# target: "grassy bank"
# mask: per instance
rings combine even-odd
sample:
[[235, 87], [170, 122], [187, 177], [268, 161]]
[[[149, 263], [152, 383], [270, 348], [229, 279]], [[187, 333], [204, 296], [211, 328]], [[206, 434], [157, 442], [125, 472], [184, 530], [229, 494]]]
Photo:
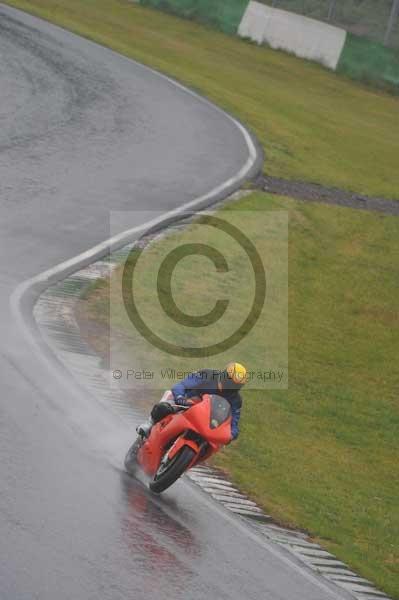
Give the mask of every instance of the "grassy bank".
[[[374, 581], [392, 596], [399, 598], [399, 515], [397, 509], [399, 482], [397, 467], [399, 456], [399, 405], [397, 397], [399, 366], [395, 358], [399, 353], [399, 316], [397, 305], [399, 286], [397, 267], [399, 256], [399, 219], [355, 210], [303, 203], [256, 193], [234, 205], [236, 211], [288, 209], [290, 218], [289, 261], [290, 284], [289, 390], [255, 391], [245, 393], [241, 435], [238, 441], [218, 456], [216, 462], [229, 471], [236, 482], [248, 491], [279, 521], [307, 529], [328, 548], [366, 577]], [[137, 335], [126, 324], [121, 298], [114, 295], [115, 288], [104, 282], [82, 302], [84, 318], [108, 323], [108, 301], [111, 294], [118, 321], [113, 322], [121, 349], [132, 365], [137, 361]], [[164, 252], [166, 242], [161, 240], [151, 254], [145, 268], [155, 271]], [[150, 298], [153, 293], [148, 280], [148, 288], [142, 291]], [[199, 286], [197, 276], [192, 284]]]
[[308, 180], [350, 189], [365, 194], [397, 197], [399, 188], [399, 170], [397, 164], [399, 130], [398, 99], [369, 90], [325, 70], [321, 67], [282, 53], [263, 48], [190, 22], [121, 0], [7, 0], [9, 4], [34, 13], [165, 72], [195, 88], [240, 118], [253, 129], [265, 149], [267, 171], [274, 175]]

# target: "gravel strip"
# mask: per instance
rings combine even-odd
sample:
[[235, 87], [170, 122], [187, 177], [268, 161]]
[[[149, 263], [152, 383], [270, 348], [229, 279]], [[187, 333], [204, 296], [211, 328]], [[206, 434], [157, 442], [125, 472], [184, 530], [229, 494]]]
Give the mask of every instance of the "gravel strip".
[[298, 200], [313, 202], [317, 202], [357, 209], [379, 212], [388, 215], [399, 216], [399, 200], [390, 200], [376, 197], [372, 197], [354, 193], [336, 188], [323, 186], [318, 184], [279, 178], [261, 174], [253, 182], [255, 189], [261, 190], [269, 193], [284, 196], [288, 196]]

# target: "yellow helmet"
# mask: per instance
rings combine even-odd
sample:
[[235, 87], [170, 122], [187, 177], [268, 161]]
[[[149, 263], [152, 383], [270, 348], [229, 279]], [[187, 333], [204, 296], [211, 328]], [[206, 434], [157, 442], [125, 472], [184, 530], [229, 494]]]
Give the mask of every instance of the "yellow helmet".
[[237, 362], [230, 362], [226, 367], [226, 371], [228, 376], [235, 384], [240, 385], [244, 385], [247, 380], [247, 371], [245, 367], [241, 364]]

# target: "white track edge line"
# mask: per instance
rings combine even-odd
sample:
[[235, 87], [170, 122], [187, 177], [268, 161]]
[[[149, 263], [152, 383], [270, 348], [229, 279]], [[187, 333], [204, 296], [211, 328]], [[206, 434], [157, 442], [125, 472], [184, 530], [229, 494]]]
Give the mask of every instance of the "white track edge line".
[[[79, 268], [82, 264], [86, 263], [102, 254], [104, 254], [113, 247], [128, 242], [132, 236], [176, 217], [193, 208], [223, 193], [236, 184], [247, 175], [255, 164], [258, 154], [251, 136], [241, 123], [215, 105], [211, 105], [221, 112], [238, 128], [246, 143], [249, 155], [245, 164], [235, 175], [201, 196], [136, 227], [131, 228], [111, 237], [74, 257], [63, 262], [17, 285], [10, 297], [11, 311], [21, 330], [34, 342], [34, 340], [23, 316], [21, 308], [22, 299], [27, 292], [37, 284], [45, 284], [55, 277], [60, 276], [68, 270], [74, 267]], [[180, 89], [206, 103], [211, 104], [208, 100], [203, 98], [194, 92], [160, 73], [149, 69], [155, 74], [171, 82]]]

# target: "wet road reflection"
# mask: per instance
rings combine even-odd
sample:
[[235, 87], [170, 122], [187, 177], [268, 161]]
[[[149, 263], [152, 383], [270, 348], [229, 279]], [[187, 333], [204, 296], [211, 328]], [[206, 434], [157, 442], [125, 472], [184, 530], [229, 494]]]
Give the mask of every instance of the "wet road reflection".
[[[124, 474], [121, 477], [122, 500], [127, 511], [123, 512], [121, 525], [123, 538], [128, 548], [135, 570], [139, 568], [142, 574], [143, 592], [147, 591], [153, 596], [157, 589], [165, 594], [166, 588], [173, 588], [167, 593], [181, 594], [185, 592], [195, 574], [191, 567], [194, 561], [200, 557], [200, 546], [190, 530], [176, 518], [172, 516], [174, 511], [179, 514], [180, 509], [172, 498], [164, 496], [160, 497], [154, 495], [139, 481]], [[151, 578], [144, 577], [144, 572], [150, 574]]]

